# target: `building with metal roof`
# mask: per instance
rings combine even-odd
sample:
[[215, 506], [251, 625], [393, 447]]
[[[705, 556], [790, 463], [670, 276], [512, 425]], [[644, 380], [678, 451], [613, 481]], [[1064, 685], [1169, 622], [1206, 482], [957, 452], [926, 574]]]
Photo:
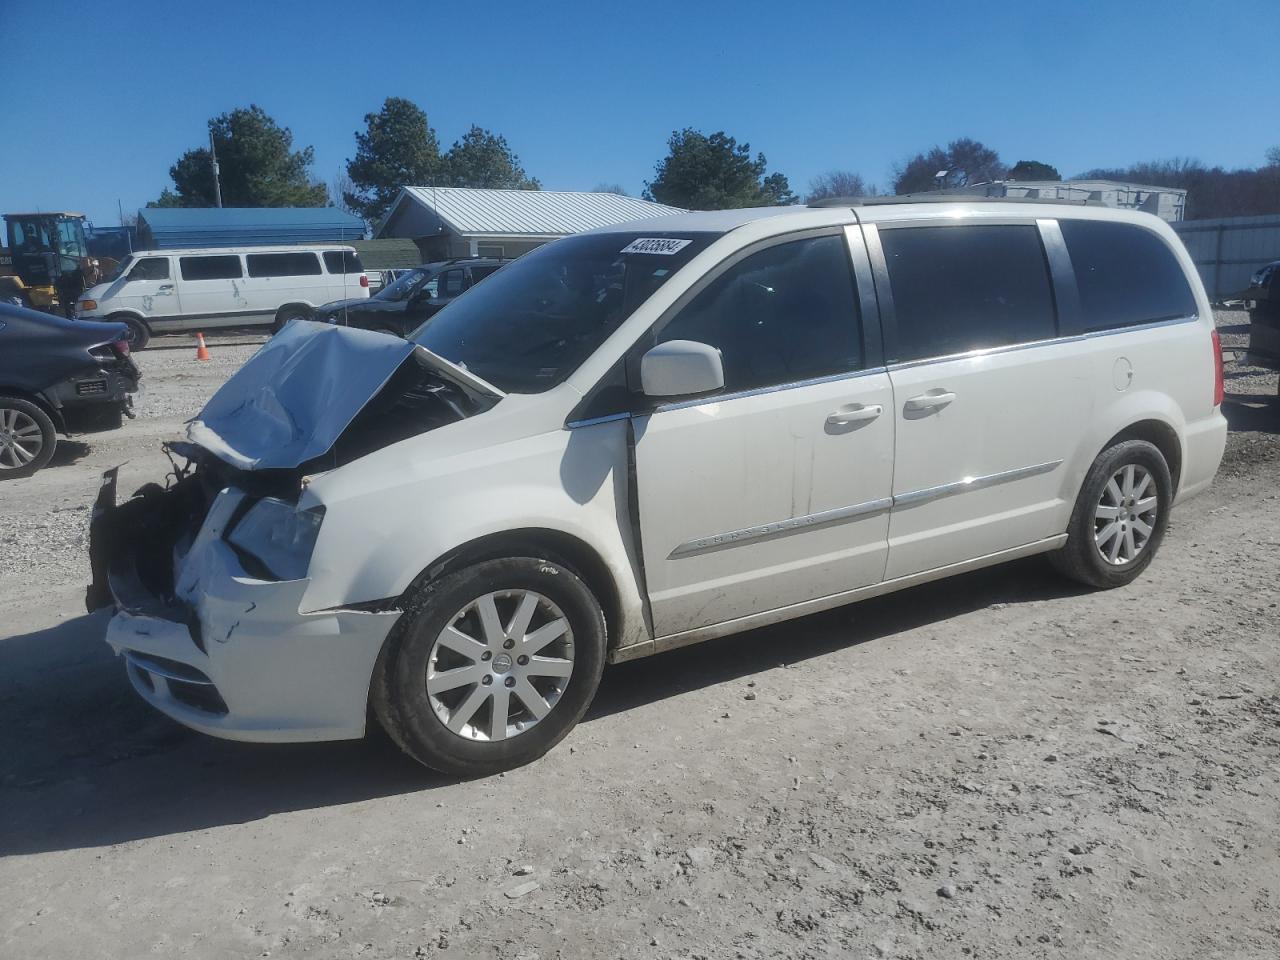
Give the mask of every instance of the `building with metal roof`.
[[361, 218], [334, 207], [312, 208], [287, 208], [146, 208], [139, 210], [138, 229], [140, 246], [147, 249], [256, 246], [286, 244], [343, 242], [366, 237], [366, 226]]
[[677, 208], [612, 193], [405, 186], [374, 232], [376, 238], [392, 237], [414, 239], [426, 261], [472, 256], [516, 257], [548, 241], [600, 227], [684, 212]]

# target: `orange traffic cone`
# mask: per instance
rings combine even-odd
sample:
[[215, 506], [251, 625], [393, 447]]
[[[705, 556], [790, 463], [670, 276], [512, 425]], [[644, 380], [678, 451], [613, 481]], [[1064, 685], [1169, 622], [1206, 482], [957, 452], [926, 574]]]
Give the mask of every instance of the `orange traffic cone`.
[[197, 336], [197, 346], [196, 359], [199, 361], [207, 361], [211, 359], [211, 355], [206, 345], [203, 333], [198, 331]]

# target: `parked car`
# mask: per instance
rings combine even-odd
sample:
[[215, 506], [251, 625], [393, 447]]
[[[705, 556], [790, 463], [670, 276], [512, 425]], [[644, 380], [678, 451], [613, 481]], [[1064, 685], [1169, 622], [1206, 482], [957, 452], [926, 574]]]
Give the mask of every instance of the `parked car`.
[[266, 324], [277, 330], [294, 318], [311, 318], [317, 305], [336, 298], [368, 297], [368, 281], [357, 253], [351, 246], [309, 246], [171, 249], [134, 252], [106, 281], [86, 290], [76, 303], [76, 317], [86, 319], [107, 319], [128, 325], [131, 345], [135, 350], [144, 348], [154, 333]]
[[475, 258], [466, 260], [452, 260], [399, 271], [395, 280], [373, 296], [329, 303], [316, 310], [316, 320], [383, 332], [406, 338], [422, 323], [481, 280], [493, 274], [507, 261], [488, 258]]
[[1068, 576], [1099, 589], [1131, 584], [1156, 556], [1174, 503], [1207, 489], [1225, 448], [1221, 360], [1209, 300], [1179, 238], [1156, 216], [1104, 208], [996, 201], [898, 202], [884, 204], [687, 213], [575, 235], [530, 252], [440, 312], [408, 342], [335, 325], [292, 323], [233, 376], [190, 425], [181, 480], [116, 505], [114, 473], [106, 475], [93, 526], [90, 606], [115, 601], [106, 641], [124, 657], [135, 690], [157, 708], [196, 730], [241, 740], [321, 740], [361, 737], [370, 710], [406, 753], [454, 775], [488, 774], [536, 759], [567, 734], [593, 699], [604, 666], [1029, 555], [1045, 554]]
[[59, 433], [119, 427], [125, 414], [131, 416], [131, 394], [138, 389], [140, 374], [130, 356], [126, 326], [115, 323], [76, 323], [57, 316], [7, 304], [0, 304], [0, 480], [31, 475], [47, 464], [55, 452]]
[[1280, 261], [1274, 261], [1264, 266], [1252, 276], [1250, 287], [1238, 297], [1248, 302], [1250, 318], [1250, 336], [1246, 363], [1280, 371]]

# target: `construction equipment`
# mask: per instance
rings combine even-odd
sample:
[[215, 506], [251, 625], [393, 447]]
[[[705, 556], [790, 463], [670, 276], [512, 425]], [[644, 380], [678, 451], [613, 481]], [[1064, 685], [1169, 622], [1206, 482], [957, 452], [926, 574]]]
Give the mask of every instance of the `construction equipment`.
[[0, 250], [0, 297], [19, 301], [30, 308], [71, 316], [76, 299], [85, 289], [102, 279], [98, 260], [89, 256], [83, 214], [68, 212], [3, 214], [7, 250]]

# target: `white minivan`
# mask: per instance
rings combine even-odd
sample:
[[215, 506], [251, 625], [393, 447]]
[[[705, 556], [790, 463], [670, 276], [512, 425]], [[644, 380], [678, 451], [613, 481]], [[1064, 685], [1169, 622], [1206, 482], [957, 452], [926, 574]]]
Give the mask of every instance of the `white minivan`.
[[539, 757], [568, 733], [593, 699], [604, 666], [1029, 555], [1044, 554], [1065, 574], [1100, 589], [1130, 584], [1155, 557], [1174, 505], [1210, 485], [1224, 450], [1223, 379], [1213, 315], [1193, 263], [1169, 225], [1150, 215], [1094, 206], [946, 199], [679, 214], [568, 237], [527, 254], [445, 308], [407, 340], [349, 327], [295, 322], [261, 349], [211, 400], [170, 453], [188, 461], [165, 490], [153, 484], [116, 506], [116, 472], [106, 474], [92, 525], [90, 608], [115, 604], [107, 634], [139, 695], [181, 723], [219, 737], [266, 741], [359, 738], [373, 715], [408, 753], [431, 767], [463, 776], [503, 770]]
[[77, 318], [119, 321], [129, 325], [133, 349], [142, 349], [154, 333], [266, 324], [277, 330], [293, 318], [311, 318], [315, 307], [331, 301], [369, 296], [369, 281], [356, 250], [348, 245], [303, 245], [235, 248], [203, 248], [138, 251], [130, 254], [107, 280], [83, 292], [76, 305]]

